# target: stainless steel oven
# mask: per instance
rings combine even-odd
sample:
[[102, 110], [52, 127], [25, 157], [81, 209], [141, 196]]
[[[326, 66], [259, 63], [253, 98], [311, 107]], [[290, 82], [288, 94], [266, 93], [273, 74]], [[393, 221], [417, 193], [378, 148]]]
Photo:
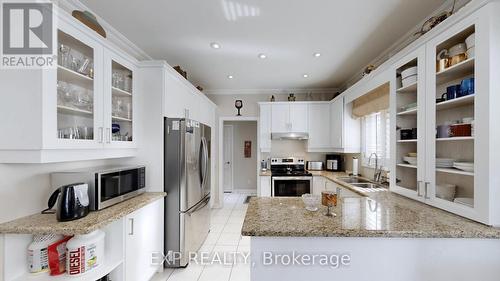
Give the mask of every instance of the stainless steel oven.
[[312, 180], [313, 180], [312, 176], [272, 176], [272, 197], [298, 197], [303, 195], [307, 193], [311, 193]]

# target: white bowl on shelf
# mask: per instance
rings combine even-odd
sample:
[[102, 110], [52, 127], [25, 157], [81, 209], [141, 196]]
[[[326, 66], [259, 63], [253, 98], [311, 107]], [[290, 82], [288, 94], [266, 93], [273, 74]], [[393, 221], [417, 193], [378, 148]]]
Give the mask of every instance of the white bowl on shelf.
[[436, 158], [436, 167], [441, 168], [449, 168], [453, 167], [453, 165], [455, 161], [454, 159], [440, 158]]
[[413, 84], [417, 82], [418, 78], [418, 75], [414, 75], [407, 77], [403, 79], [402, 80], [402, 86], [403, 88]]
[[474, 58], [475, 56], [475, 47], [472, 47], [468, 49], [466, 53], [467, 54], [467, 58]]
[[413, 76], [417, 75], [418, 71], [418, 67], [416, 66], [412, 67], [407, 68], [401, 72], [401, 75], [403, 80], [411, 76]]
[[446, 200], [451, 201], [453, 201], [455, 197], [456, 189], [456, 185], [450, 184], [440, 184], [436, 185], [436, 197]]
[[467, 37], [465, 41], [467, 48], [468, 49], [469, 49], [473, 47], [475, 47], [475, 33], [473, 33]]
[[454, 168], [468, 172], [474, 172], [474, 163], [472, 162], [454, 162], [453, 165]]

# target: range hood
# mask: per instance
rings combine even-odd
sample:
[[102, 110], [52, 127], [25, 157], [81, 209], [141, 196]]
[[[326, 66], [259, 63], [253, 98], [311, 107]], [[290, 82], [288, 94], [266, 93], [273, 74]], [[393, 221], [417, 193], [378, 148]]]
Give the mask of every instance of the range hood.
[[307, 133], [272, 133], [271, 135], [271, 139], [274, 140], [308, 140], [309, 138], [309, 134]]

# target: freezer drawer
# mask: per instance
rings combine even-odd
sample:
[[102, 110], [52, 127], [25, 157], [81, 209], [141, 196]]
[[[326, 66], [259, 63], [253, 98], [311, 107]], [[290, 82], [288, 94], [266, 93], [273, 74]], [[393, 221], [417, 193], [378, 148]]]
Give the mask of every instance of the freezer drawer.
[[190, 253], [198, 251], [204, 242], [210, 230], [210, 208], [209, 203], [210, 199], [210, 195], [208, 195], [200, 202], [188, 211], [180, 214], [181, 230], [181, 246], [182, 258], [179, 266], [185, 266], [187, 265]]

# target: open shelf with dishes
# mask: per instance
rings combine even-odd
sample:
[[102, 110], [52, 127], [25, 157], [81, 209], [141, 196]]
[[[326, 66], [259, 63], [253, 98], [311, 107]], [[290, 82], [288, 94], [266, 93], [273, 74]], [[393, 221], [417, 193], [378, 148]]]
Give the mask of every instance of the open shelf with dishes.
[[59, 29], [58, 34], [58, 56], [57, 79], [57, 137], [61, 139], [94, 140], [94, 122], [96, 117], [94, 111], [94, 102], [95, 98], [94, 91], [93, 67], [94, 55], [94, 49]]
[[112, 75], [111, 84], [111, 101], [112, 105], [111, 116], [111, 140], [114, 142], [129, 142], [133, 141], [133, 71], [129, 68], [120, 63], [115, 60], [111, 60], [111, 71]]
[[419, 93], [419, 83], [421, 83], [419, 75], [419, 68], [424, 66], [419, 65], [419, 55], [415, 55], [402, 62], [400, 67], [396, 69], [396, 111], [397, 111], [395, 119], [396, 135], [396, 165], [395, 170], [396, 182], [396, 186], [406, 192], [418, 194], [418, 168], [417, 164], [418, 140], [418, 121], [421, 111], [418, 109], [422, 106]]
[[437, 62], [436, 71], [435, 122], [436, 126], [435, 147], [435, 198], [474, 208], [475, 187], [474, 181], [475, 175], [475, 137], [474, 123], [475, 119], [475, 92], [475, 26], [472, 25], [453, 35], [436, 46]]

